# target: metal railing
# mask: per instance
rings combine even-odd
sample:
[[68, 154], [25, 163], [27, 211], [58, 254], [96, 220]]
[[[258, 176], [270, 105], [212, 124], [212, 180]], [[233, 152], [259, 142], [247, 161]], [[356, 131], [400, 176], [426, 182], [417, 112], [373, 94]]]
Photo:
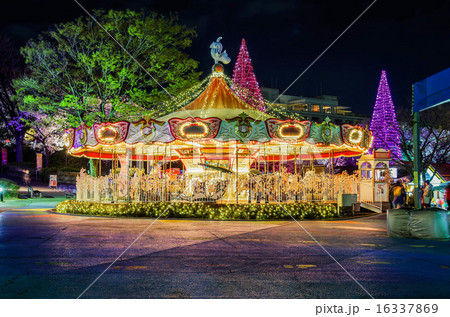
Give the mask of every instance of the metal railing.
[[149, 174], [139, 173], [129, 176], [121, 174], [110, 174], [105, 176], [93, 177], [87, 174], [82, 170], [77, 178], [77, 200], [86, 201], [111, 202], [149, 202], [172, 201], [209, 202], [231, 202], [236, 201], [252, 203], [308, 201], [312, 202], [337, 201], [338, 194], [356, 194], [358, 190], [358, 176], [345, 174], [333, 175], [322, 173], [306, 172], [304, 177], [286, 172], [279, 172], [254, 175], [249, 173], [238, 175], [231, 173], [205, 173], [201, 176], [154, 173]]
[[358, 191], [358, 201], [360, 201], [360, 203], [364, 203], [373, 207], [381, 211], [383, 207], [383, 194], [382, 189], [369, 183], [361, 182], [359, 184], [360, 187]]

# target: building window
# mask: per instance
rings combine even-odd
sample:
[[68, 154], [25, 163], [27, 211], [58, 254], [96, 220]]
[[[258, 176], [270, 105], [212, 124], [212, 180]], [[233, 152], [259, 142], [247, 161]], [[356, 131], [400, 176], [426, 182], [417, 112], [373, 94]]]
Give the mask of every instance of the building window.
[[332, 113], [332, 107], [330, 106], [323, 106], [323, 112], [326, 113]]
[[311, 105], [311, 111], [314, 112], [320, 112], [320, 105]]
[[293, 110], [298, 111], [308, 111], [308, 104], [297, 104], [293, 106]]

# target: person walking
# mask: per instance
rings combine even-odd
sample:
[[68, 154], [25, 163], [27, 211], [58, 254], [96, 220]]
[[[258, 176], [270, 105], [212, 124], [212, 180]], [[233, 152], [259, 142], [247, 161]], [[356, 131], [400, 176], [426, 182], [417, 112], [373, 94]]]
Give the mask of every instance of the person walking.
[[405, 202], [406, 193], [404, 188], [400, 181], [397, 181], [393, 188], [393, 205], [394, 209], [398, 209], [403, 207]]
[[431, 185], [429, 180], [427, 180], [426, 179], [425, 184], [423, 191], [423, 204], [424, 208], [428, 208], [431, 206], [431, 202], [433, 195], [433, 186]]

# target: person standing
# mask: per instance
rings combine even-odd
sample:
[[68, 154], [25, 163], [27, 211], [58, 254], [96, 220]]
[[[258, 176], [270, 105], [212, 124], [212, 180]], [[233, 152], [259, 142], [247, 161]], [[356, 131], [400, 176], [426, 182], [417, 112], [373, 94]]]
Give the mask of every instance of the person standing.
[[447, 210], [450, 210], [450, 182], [446, 187], [444, 193], [444, 200], [447, 206]]
[[404, 200], [406, 196], [406, 193], [404, 188], [400, 181], [396, 181], [398, 182], [394, 185], [392, 192], [393, 192], [393, 205], [394, 209], [398, 209], [403, 207], [405, 202]]
[[24, 174], [23, 179], [25, 186], [29, 187], [31, 182], [31, 178], [29, 170], [25, 170]]
[[424, 208], [428, 208], [431, 206], [431, 202], [433, 195], [433, 186], [431, 185], [429, 180], [427, 180], [426, 179], [425, 184], [423, 191], [423, 204]]

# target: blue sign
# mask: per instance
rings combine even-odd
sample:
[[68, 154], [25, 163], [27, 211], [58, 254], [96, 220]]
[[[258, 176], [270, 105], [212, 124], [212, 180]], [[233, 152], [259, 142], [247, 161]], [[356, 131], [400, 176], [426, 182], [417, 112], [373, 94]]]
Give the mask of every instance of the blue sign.
[[413, 84], [413, 111], [415, 112], [422, 111], [427, 109], [450, 101], [450, 68], [447, 69], [429, 77], [417, 83]]

